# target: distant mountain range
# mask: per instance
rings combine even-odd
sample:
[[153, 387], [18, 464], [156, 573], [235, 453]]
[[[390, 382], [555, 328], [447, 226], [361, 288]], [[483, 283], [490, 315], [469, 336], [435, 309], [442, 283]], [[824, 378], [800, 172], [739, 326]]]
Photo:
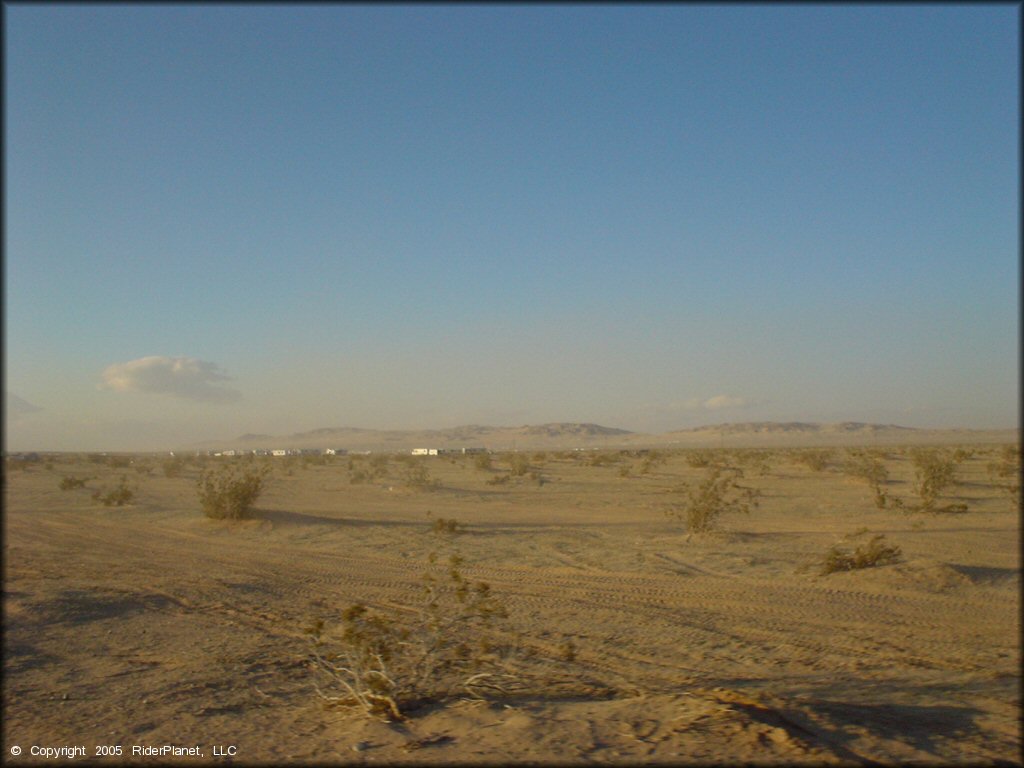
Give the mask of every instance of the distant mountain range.
[[349, 427], [323, 428], [281, 436], [248, 433], [230, 441], [217, 440], [185, 446], [198, 449], [255, 448], [342, 448], [352, 451], [404, 451], [419, 447], [430, 448], [484, 447], [494, 450], [525, 449], [555, 449], [612, 447], [725, 445], [732, 447], [764, 445], [833, 445], [907, 442], [978, 441], [1018, 440], [1018, 430], [933, 430], [857, 422], [823, 423], [805, 422], [753, 422], [716, 424], [656, 434], [641, 433], [589, 423], [560, 422], [512, 427], [472, 425], [430, 430], [378, 430]]
[[874, 433], [898, 431], [909, 433], [919, 431], [912, 428], [895, 425], [884, 425], [855, 422], [844, 422], [828, 424], [801, 422], [746, 422], [744, 423], [725, 423], [675, 431], [668, 434], [709, 432], [731, 434], [756, 434], [760, 433], [779, 434], [806, 433], [822, 434], [849, 433]]

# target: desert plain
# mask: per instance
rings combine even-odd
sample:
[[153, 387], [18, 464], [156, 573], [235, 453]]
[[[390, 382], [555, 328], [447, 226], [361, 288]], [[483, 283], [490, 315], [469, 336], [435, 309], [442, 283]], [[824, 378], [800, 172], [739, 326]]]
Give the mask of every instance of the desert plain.
[[[408, 456], [405, 450], [365, 455], [238, 458], [182, 455], [119, 455], [49, 454], [30, 462], [6, 461], [4, 480], [4, 758], [9, 765], [51, 763], [37, 749], [82, 746], [91, 761], [160, 763], [719, 764], [1021, 764], [1020, 515], [1007, 478], [992, 470], [1017, 432], [982, 439], [968, 434], [929, 439], [932, 448], [958, 453], [955, 479], [931, 511], [917, 508], [914, 446], [893, 441], [865, 446], [885, 468], [886, 506], [879, 506], [871, 486], [848, 470], [860, 436], [832, 440], [813, 467], [800, 439], [704, 446], [535, 447], [490, 454], [490, 468], [475, 455]], [[354, 603], [401, 622], [420, 612], [432, 552], [458, 552], [466, 580], [485, 583], [506, 611], [487, 630], [517, 650], [504, 689], [468, 690], [418, 703], [391, 720], [325, 699], [312, 652], [314, 622], [335, 630]], [[200, 472], [247, 463], [270, 468], [249, 520], [217, 520], [204, 517], [196, 492]], [[679, 513], [716, 465], [731, 468], [740, 489], [757, 489], [757, 506], [725, 509], [708, 532], [692, 534]], [[877, 536], [899, 554], [869, 567], [823, 572], [828, 551], [854, 552]], [[133, 756], [133, 747], [197, 747], [202, 756]], [[133, 496], [121, 507], [93, 497], [119, 485], [123, 477]], [[85, 480], [83, 487], [60, 487], [68, 477]]]

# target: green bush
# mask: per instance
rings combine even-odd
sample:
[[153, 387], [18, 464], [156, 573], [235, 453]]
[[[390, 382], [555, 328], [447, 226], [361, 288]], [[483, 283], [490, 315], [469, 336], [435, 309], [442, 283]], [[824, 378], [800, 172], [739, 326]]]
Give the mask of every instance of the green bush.
[[212, 519], [244, 519], [249, 517], [253, 505], [263, 490], [270, 469], [266, 466], [242, 466], [235, 464], [225, 464], [218, 468], [201, 471], [197, 485], [198, 495], [203, 514]]

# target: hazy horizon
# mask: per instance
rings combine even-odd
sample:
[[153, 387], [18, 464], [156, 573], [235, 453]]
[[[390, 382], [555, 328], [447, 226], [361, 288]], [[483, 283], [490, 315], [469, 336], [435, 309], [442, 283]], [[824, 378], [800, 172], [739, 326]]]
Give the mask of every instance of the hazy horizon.
[[5, 448], [9, 450], [152, 450], [255, 433], [284, 435], [321, 428], [419, 429], [579, 422], [654, 434], [709, 424], [764, 421], [865, 422], [924, 428], [1019, 428], [1020, 228], [1019, 6], [391, 6], [5, 5]]

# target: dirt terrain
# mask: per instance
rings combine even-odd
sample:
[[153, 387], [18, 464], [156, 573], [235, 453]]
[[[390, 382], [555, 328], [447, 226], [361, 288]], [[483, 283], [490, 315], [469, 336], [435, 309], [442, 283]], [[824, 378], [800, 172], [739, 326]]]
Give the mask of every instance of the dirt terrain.
[[[135, 747], [198, 746], [203, 757], [146, 757], [145, 762], [475, 763], [557, 762], [768, 763], [1020, 762], [1020, 512], [988, 465], [999, 458], [999, 445], [978, 445], [961, 463], [941, 502], [966, 504], [967, 512], [915, 512], [914, 469], [909, 450], [892, 445], [879, 449], [889, 477], [885, 490], [909, 508], [876, 507], [870, 486], [845, 471], [847, 452], [835, 448], [823, 469], [811, 469], [790, 449], [718, 452], [715, 459], [743, 469], [742, 486], [761, 491], [760, 504], [747, 514], [725, 512], [712, 532], [689, 536], [684, 522], [664, 514], [685, 499], [680, 483], [699, 483], [709, 469], [691, 465], [691, 450], [633, 450], [526, 453], [528, 472], [512, 475], [513, 456], [494, 455], [492, 469], [478, 468], [474, 456], [377, 459], [377, 475], [361, 479], [373, 457], [267, 458], [273, 471], [249, 521], [209, 520], [199, 510], [194, 462], [166, 477], [163, 456], [137, 456], [129, 466], [111, 466], [111, 457], [60, 455], [5, 466], [3, 755], [11, 765], [48, 763], [31, 748], [121, 746], [124, 761]], [[332, 626], [354, 602], [401, 617], [415, 615], [430, 554], [440, 546], [461, 552], [465, 577], [487, 582], [509, 613], [499, 629], [531, 652], [516, 694], [426, 702], [395, 723], [322, 701], [314, 688], [308, 629], [317, 618]], [[822, 575], [821, 560], [832, 545], [854, 546], [878, 534], [901, 549], [897, 563]], [[135, 496], [124, 506], [105, 506], [91, 494], [114, 487], [124, 475]], [[459, 520], [461, 532], [444, 536], [433, 531], [437, 518]], [[83, 488], [60, 489], [66, 477], [88, 478]]]

